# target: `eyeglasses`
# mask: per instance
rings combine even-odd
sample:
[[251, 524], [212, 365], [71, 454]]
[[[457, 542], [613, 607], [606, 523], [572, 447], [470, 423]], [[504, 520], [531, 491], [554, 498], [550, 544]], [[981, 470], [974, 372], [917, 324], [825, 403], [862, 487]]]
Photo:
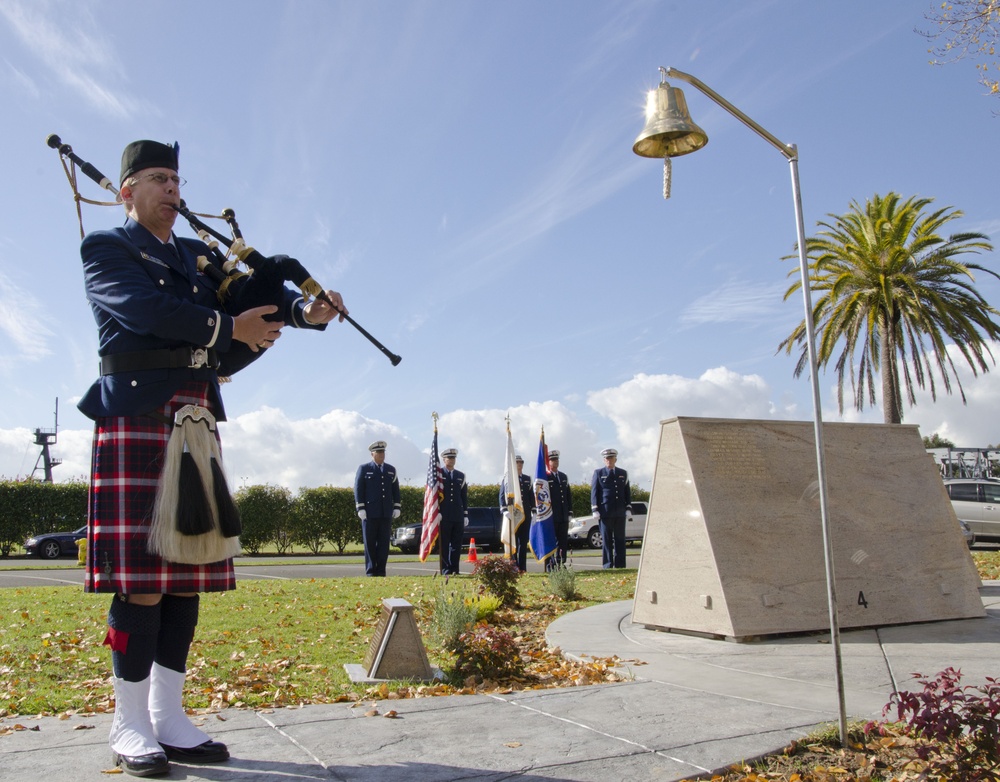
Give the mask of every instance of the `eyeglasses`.
[[137, 182], [143, 179], [148, 179], [159, 185], [163, 185], [170, 181], [179, 188], [187, 184], [187, 180], [177, 175], [167, 175], [161, 172], [156, 172], [135, 178]]

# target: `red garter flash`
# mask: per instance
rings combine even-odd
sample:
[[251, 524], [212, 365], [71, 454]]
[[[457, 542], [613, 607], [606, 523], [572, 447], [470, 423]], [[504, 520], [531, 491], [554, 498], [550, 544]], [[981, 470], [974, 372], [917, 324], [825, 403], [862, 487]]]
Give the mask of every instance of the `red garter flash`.
[[109, 646], [113, 652], [126, 653], [130, 633], [113, 628], [109, 628], [102, 645]]

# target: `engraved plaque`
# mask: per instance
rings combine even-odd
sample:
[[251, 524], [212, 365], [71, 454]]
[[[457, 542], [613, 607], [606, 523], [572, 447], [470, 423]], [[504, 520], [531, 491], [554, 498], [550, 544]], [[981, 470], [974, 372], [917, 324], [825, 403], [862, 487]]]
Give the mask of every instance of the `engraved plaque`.
[[[652, 627], [733, 638], [830, 629], [813, 425], [807, 422], [680, 418], [663, 421], [636, 590], [632, 621]], [[824, 455], [839, 623], [842, 629], [984, 616], [978, 575], [938, 472], [915, 426], [832, 423], [824, 425]]]

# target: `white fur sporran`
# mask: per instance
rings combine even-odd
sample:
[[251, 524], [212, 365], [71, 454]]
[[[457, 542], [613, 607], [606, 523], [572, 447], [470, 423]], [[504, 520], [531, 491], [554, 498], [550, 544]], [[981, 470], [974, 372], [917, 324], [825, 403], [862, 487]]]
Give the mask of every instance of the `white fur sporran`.
[[175, 413], [174, 426], [167, 446], [164, 465], [159, 480], [146, 550], [171, 562], [190, 564], [208, 564], [236, 556], [240, 553], [238, 512], [231, 498], [221, 466], [221, 454], [215, 433], [216, 421], [207, 409], [194, 405], [186, 405]]

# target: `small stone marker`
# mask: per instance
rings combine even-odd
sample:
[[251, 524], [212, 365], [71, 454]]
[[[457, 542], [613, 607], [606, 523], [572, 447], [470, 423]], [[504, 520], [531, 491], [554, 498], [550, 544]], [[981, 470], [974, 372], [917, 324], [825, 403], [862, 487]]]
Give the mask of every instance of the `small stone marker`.
[[413, 606], [404, 599], [383, 598], [383, 612], [367, 651], [362, 665], [345, 664], [345, 669], [353, 682], [362, 682], [407, 679], [430, 681], [441, 674], [430, 666], [415, 618]]

